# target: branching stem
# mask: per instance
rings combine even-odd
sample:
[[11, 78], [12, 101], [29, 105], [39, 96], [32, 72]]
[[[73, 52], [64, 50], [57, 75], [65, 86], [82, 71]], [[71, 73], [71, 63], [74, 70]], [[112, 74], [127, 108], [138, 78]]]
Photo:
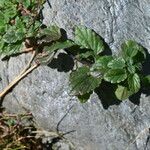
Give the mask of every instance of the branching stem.
[[22, 74], [20, 74], [7, 86], [0, 94], [0, 98], [3, 98], [8, 92], [10, 90], [22, 79], [28, 74], [40, 65], [38, 64], [36, 64], [34, 65], [27, 70]]
[[24, 73], [30, 68], [33, 61], [36, 55], [36, 51], [34, 51], [32, 56], [26, 67], [24, 69], [20, 74], [20, 75]]

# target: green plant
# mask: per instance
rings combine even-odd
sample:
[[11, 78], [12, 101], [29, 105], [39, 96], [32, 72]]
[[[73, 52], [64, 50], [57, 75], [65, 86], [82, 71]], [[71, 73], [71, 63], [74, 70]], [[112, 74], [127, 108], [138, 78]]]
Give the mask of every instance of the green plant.
[[[0, 8], [1, 20], [3, 20], [0, 25], [0, 53], [4, 56], [3, 59], [5, 58], [6, 59], [13, 55], [17, 55], [21, 53], [28, 52], [33, 52], [33, 57], [32, 55], [31, 59], [25, 68], [0, 94], [0, 98], [3, 98], [9, 90], [13, 87], [23, 78], [29, 73], [36, 68], [41, 64], [47, 64], [53, 57], [55, 53], [54, 51], [58, 49], [65, 48], [72, 45], [72, 41], [63, 41], [61, 40], [62, 36], [61, 33], [60, 28], [55, 25], [48, 27], [42, 24], [40, 16], [40, 11], [45, 0], [38, 0], [40, 1], [34, 0], [2, 0], [0, 3]], [[35, 62], [32, 66], [32, 64], [35, 59]]]
[[[70, 77], [70, 84], [73, 94], [77, 96], [81, 102], [86, 102], [90, 96], [93, 91], [101, 85], [102, 80], [112, 83], [116, 88], [117, 86], [115, 93], [117, 98], [121, 100], [125, 99], [139, 91], [141, 87], [141, 83], [150, 83], [150, 77], [142, 75], [141, 71], [142, 67], [142, 64], [146, 58], [146, 54], [143, 47], [138, 44], [134, 41], [129, 40], [123, 43], [121, 47], [121, 52], [118, 56], [106, 55], [103, 53], [106, 49], [105, 44], [101, 37], [92, 30], [82, 26], [75, 27], [75, 35], [74, 40], [63, 39], [61, 32], [61, 30], [58, 26], [54, 25], [48, 27], [42, 24], [39, 13], [41, 9], [44, 2], [43, 0], [39, 1], [34, 0], [32, 1], [28, 0], [24, 1], [20, 0], [2, 0], [0, 3], [0, 11], [2, 19], [3, 20], [0, 24], [0, 46], [1, 54], [8, 56], [24, 52], [28, 52], [33, 51], [33, 55], [31, 59], [25, 68], [4, 90], [0, 95], [1, 98], [5, 96], [7, 92], [19, 82], [23, 78], [34, 69], [43, 64], [48, 64], [54, 57], [58, 50], [68, 48], [70, 52], [74, 55], [74, 59], [80, 62], [85, 61], [88, 63], [82, 65], [71, 72]], [[73, 50], [69, 49], [71, 47], [76, 47], [75, 54]], [[24, 47], [25, 51], [21, 51]], [[5, 13], [7, 9], [8, 13]], [[33, 61], [35, 63], [32, 65]]]
[[85, 59], [88, 61], [90, 60], [91, 64], [88, 66], [83, 66], [72, 72], [70, 77], [70, 81], [72, 89], [75, 95], [77, 95], [80, 101], [85, 103], [88, 99], [91, 93], [98, 87], [99, 87], [102, 80], [109, 82], [115, 85], [116, 89], [115, 94], [118, 99], [121, 100], [127, 99], [130, 96], [138, 92], [139, 91], [144, 80], [148, 83], [150, 78], [149, 76], [144, 77], [141, 72], [142, 70], [142, 62], [143, 64], [146, 58], [146, 54], [143, 47], [138, 44], [134, 41], [130, 40], [123, 43], [121, 47], [121, 52], [118, 56], [102, 55], [101, 54], [105, 48], [104, 49], [104, 44], [100, 37], [93, 31], [84, 27], [77, 27], [75, 31], [75, 43], [80, 46], [81, 50], [86, 49], [88, 50], [83, 53], [79, 54], [80, 59]]
[[39, 9], [41, 9], [42, 3], [44, 2], [43, 0], [41, 1], [31, 0], [33, 1], [27, 0], [1, 0], [0, 3], [0, 21], [1, 19], [0, 26], [0, 53], [7, 56], [18, 53], [19, 51], [23, 49], [24, 43], [24, 41], [26, 46], [27, 44], [27, 47], [32, 47], [33, 45], [33, 41], [35, 40], [35, 36], [37, 35], [42, 23], [41, 22], [39, 18]]

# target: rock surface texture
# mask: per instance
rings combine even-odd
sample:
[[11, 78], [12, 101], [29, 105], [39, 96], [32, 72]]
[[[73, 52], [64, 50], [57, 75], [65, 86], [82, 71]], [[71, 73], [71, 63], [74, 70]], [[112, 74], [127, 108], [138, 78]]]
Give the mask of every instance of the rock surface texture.
[[[150, 143], [149, 138], [150, 134], [148, 129], [150, 126], [150, 97], [145, 93], [141, 93], [137, 96], [132, 98], [132, 100], [127, 100], [120, 103], [116, 101], [111, 102], [111, 99], [108, 94], [110, 86], [104, 88], [100, 90], [107, 95], [98, 94], [99, 96], [95, 93], [92, 95], [90, 100], [85, 104], [80, 104], [75, 97], [69, 96], [69, 69], [67, 64], [71, 62], [71, 58], [65, 54], [61, 53], [51, 66], [52, 67], [42, 66], [35, 70], [20, 82], [5, 98], [3, 103], [6, 108], [12, 112], [19, 112], [24, 108], [32, 112], [39, 127], [43, 128], [50, 131], [55, 131], [58, 123], [62, 119], [59, 125], [59, 131], [65, 133], [65, 132], [74, 131], [64, 136], [69, 140], [57, 143], [56, 147], [61, 147], [60, 150], [69, 150], [72, 142], [76, 150], [146, 150], [150, 150]], [[148, 49], [150, 48], [150, 0], [49, 0], [44, 6], [43, 12], [44, 22], [47, 25], [54, 23], [66, 30], [69, 38], [73, 37], [72, 32], [73, 26], [81, 24], [93, 29], [104, 38], [113, 51], [113, 53], [118, 53], [120, 50], [120, 44], [127, 39], [132, 39], [138, 42]], [[1, 62], [0, 69], [0, 75], [2, 79], [0, 86], [1, 91], [20, 71], [30, 59], [30, 54], [24, 54], [16, 58], [12, 57], [8, 62]]]

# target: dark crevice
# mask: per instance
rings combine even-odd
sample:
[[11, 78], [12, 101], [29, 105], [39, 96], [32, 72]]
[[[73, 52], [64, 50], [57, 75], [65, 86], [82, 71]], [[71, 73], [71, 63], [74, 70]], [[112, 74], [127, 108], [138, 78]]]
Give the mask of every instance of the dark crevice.
[[[75, 132], [75, 130], [73, 130], [60, 134], [59, 131], [60, 133], [59, 127], [62, 122], [63, 120], [64, 122], [64, 120], [72, 109], [74, 105], [72, 105], [67, 111], [63, 117], [61, 118], [56, 127], [56, 132], [57, 130], [58, 136], [54, 138], [53, 138], [49, 141], [47, 141], [47, 142], [43, 144], [43, 149], [46, 150], [53, 150], [53, 146], [57, 143], [62, 140], [63, 142], [63, 140], [67, 140], [64, 136], [73, 132]], [[69, 142], [68, 143], [69, 145]], [[59, 150], [59, 147], [58, 148]]]
[[52, 6], [49, 0], [46, 0], [47, 3], [50, 9], [52, 9]]
[[149, 150], [150, 148], [150, 127], [149, 129], [149, 135], [147, 137], [145, 146], [144, 150]]

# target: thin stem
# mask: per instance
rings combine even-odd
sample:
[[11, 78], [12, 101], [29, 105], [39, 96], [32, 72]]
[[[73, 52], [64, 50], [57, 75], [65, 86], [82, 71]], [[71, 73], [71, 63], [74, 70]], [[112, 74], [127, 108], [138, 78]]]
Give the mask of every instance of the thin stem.
[[40, 65], [38, 64], [33, 65], [31, 68], [30, 68], [27, 70], [22, 74], [18, 76], [16, 77], [18, 78], [14, 78], [16, 79], [12, 81], [0, 94], [0, 98], [2, 98], [7, 94], [9, 90], [13, 88], [16, 84], [28, 74]]
[[22, 52], [21, 50], [20, 54], [25, 53], [31, 52], [34, 51], [33, 47], [29, 47], [31, 48], [25, 48]]
[[20, 74], [20, 75], [24, 73], [30, 68], [33, 61], [36, 55], [36, 51], [34, 51], [32, 56], [30, 60], [25, 68]]

